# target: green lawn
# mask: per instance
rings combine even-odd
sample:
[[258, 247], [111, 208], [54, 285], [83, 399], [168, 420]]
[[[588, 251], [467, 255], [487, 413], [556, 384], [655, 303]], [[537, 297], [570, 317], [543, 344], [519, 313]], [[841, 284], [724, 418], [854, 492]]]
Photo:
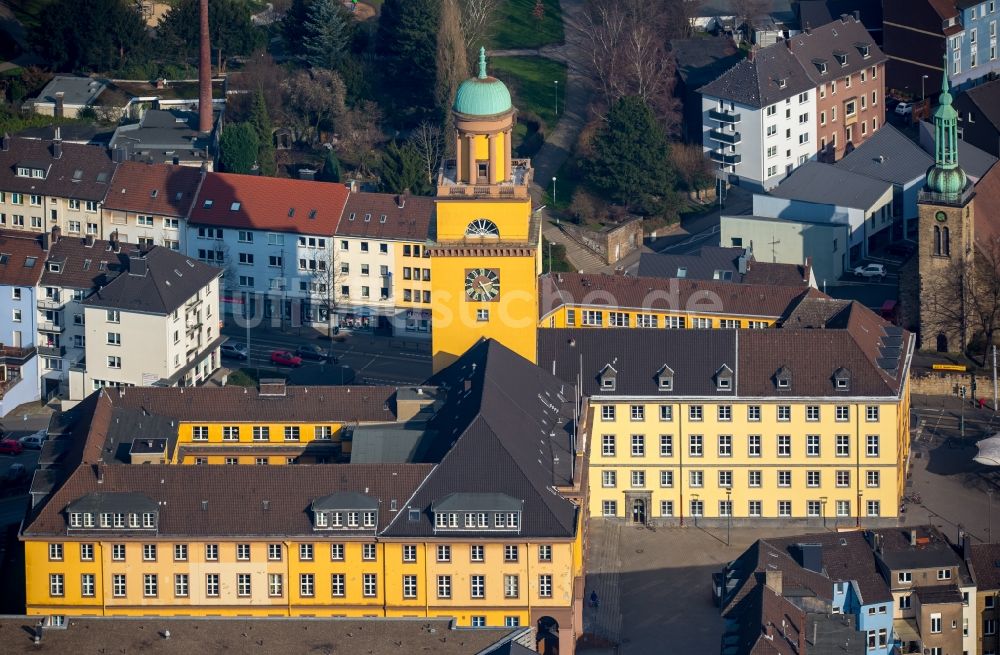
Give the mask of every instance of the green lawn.
[[560, 44], [564, 42], [564, 33], [559, 0], [543, 0], [544, 10], [543, 20], [539, 21], [533, 14], [536, 0], [507, 0], [498, 8], [495, 25], [495, 29], [491, 45], [492, 49], [507, 49], [536, 48], [551, 44]]
[[545, 124], [548, 131], [553, 130], [558, 118], [556, 114], [556, 89], [558, 85], [559, 101], [559, 111], [561, 115], [566, 81], [566, 65], [543, 57], [533, 56], [525, 57], [498, 57], [490, 60], [490, 73], [505, 83], [511, 91], [515, 107], [522, 111], [529, 111], [537, 115]]
[[564, 245], [560, 244], [552, 243], [543, 238], [543, 272], [547, 273], [552, 272], [573, 272], [575, 270], [566, 257], [566, 250]]

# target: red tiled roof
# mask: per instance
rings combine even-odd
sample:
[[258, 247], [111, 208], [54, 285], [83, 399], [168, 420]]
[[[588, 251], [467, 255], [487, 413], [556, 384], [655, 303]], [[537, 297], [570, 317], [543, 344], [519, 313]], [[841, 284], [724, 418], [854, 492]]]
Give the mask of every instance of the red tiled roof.
[[[32, 287], [36, 286], [43, 270], [46, 252], [42, 249], [40, 235], [8, 230], [0, 230], [0, 284], [10, 286]], [[35, 257], [34, 266], [24, 266], [28, 257]]]
[[222, 173], [207, 173], [190, 214], [190, 223], [233, 228], [242, 228], [315, 235], [333, 235], [342, 214], [348, 195], [348, 189], [341, 184]]
[[133, 161], [127, 161], [119, 165], [113, 177], [110, 191], [104, 204], [106, 208], [117, 210], [177, 217], [186, 217], [196, 194], [202, 171], [192, 167], [161, 164], [150, 164]]
[[337, 236], [350, 236], [417, 241], [425, 241], [428, 237], [435, 208], [434, 198], [425, 196], [401, 196], [392, 194], [359, 192], [350, 194], [336, 230]]

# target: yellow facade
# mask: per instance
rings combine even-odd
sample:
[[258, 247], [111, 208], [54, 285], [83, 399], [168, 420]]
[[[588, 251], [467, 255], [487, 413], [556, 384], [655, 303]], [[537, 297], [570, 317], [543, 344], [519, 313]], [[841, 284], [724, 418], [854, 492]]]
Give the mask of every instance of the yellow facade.
[[728, 328], [759, 329], [773, 327], [780, 317], [776, 316], [679, 311], [657, 308], [636, 309], [620, 307], [609, 309], [605, 306], [593, 306], [566, 304], [558, 307], [540, 318], [538, 324], [539, 328], [612, 327], [624, 316], [624, 327], [684, 328]]
[[431, 310], [431, 294], [433, 278], [430, 273], [431, 263], [423, 242], [404, 242], [396, 244], [394, 250], [393, 281], [393, 297], [398, 307], [415, 310]]
[[[219, 464], [234, 463], [226, 460], [236, 458], [238, 464], [286, 464], [290, 458], [294, 460], [298, 452], [288, 453], [288, 448], [304, 450], [310, 444], [328, 446], [332, 449], [342, 446], [342, 422], [283, 422], [279, 423], [261, 422], [189, 422], [183, 421], [178, 424], [177, 446], [166, 463], [175, 464]], [[280, 449], [280, 453], [268, 453]]]
[[[422, 617], [453, 616], [459, 625], [469, 626], [481, 620], [486, 626], [529, 625], [535, 613], [568, 609], [573, 606], [574, 578], [581, 574], [582, 544], [579, 533], [575, 541], [400, 541], [396, 542], [277, 539], [266, 541], [243, 539], [181, 541], [155, 537], [139, 540], [118, 536], [108, 540], [87, 536], [45, 541], [25, 541], [28, 615], [99, 616], [157, 615], [222, 616]], [[473, 577], [482, 575], [482, 595], [473, 597], [479, 584]], [[82, 547], [89, 548], [93, 559], [81, 560]], [[60, 558], [50, 558], [53, 546], [61, 549]], [[447, 547], [447, 559], [439, 556], [439, 546]], [[92, 575], [93, 587], [83, 578]], [[472, 548], [482, 547], [481, 557]], [[62, 576], [59, 584], [51, 576]]]
[[[826, 400], [792, 399], [741, 400], [723, 404], [698, 400], [664, 403], [638, 399], [593, 400], [590, 407], [591, 421], [589, 486], [591, 515], [670, 523], [693, 519], [693, 515], [712, 519], [727, 518], [726, 503], [730, 501], [733, 518], [766, 519], [807, 518], [852, 526], [860, 520], [897, 517], [904, 484], [908, 449], [909, 396], [907, 387], [898, 401], [883, 399]], [[638, 501], [643, 514], [635, 514]]]

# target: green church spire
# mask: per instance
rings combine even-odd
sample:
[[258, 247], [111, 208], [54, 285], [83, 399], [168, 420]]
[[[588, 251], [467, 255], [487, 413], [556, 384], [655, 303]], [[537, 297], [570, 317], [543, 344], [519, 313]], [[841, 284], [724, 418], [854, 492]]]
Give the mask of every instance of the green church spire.
[[927, 172], [927, 190], [957, 200], [966, 186], [967, 178], [965, 173], [958, 164], [957, 125], [958, 114], [952, 105], [952, 100], [948, 80], [948, 67], [947, 56], [945, 56], [943, 69], [942, 84], [938, 105], [933, 114], [935, 137], [935, 163]]
[[481, 46], [479, 53], [478, 66], [478, 79], [487, 79], [486, 57], [485, 48]]

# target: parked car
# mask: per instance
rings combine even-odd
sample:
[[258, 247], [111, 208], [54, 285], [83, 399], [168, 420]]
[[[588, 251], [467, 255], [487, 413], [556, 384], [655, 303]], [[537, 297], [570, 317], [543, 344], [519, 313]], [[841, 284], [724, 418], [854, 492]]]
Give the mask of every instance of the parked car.
[[335, 358], [327, 351], [317, 345], [311, 344], [301, 345], [296, 349], [295, 354], [303, 359], [313, 360], [314, 361], [327, 361], [336, 362]]
[[47, 438], [47, 434], [45, 430], [44, 430], [22, 437], [19, 440], [20, 444], [27, 449], [33, 449], [40, 450]]
[[911, 241], [904, 241], [895, 242], [889, 245], [887, 249], [888, 253], [896, 255], [907, 256], [911, 255], [916, 249], [916, 244]]
[[14, 455], [18, 455], [23, 452], [24, 448], [19, 442], [13, 439], [4, 439], [0, 441], [0, 454]]
[[901, 102], [895, 106], [894, 112], [898, 115], [907, 117], [912, 115], [913, 109], [913, 104], [906, 102]]
[[236, 359], [242, 361], [248, 360], [249, 353], [246, 344], [239, 342], [230, 342], [228, 341], [220, 347], [221, 356]]
[[858, 277], [882, 279], [886, 276], [886, 271], [884, 265], [877, 263], [870, 263], [863, 266], [856, 267], [853, 271], [853, 274]]
[[3, 479], [8, 482], [14, 482], [19, 481], [27, 477], [27, 471], [23, 463], [13, 463], [4, 474]]
[[286, 366], [297, 367], [302, 366], [302, 358], [288, 351], [273, 351], [270, 356], [270, 361], [274, 364]]

